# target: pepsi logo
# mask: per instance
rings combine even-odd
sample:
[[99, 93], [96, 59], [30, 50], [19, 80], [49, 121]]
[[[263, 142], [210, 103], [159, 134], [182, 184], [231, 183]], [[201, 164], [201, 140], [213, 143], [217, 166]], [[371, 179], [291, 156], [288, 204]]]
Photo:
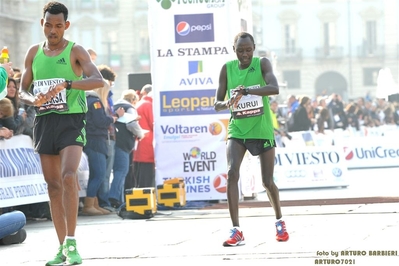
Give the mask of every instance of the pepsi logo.
[[220, 193], [226, 193], [227, 191], [227, 174], [223, 173], [222, 174], [218, 174], [214, 179], [213, 181], [213, 185], [216, 191], [218, 191]]
[[189, 23], [185, 22], [186, 21], [182, 21], [178, 23], [176, 27], [176, 32], [181, 36], [187, 36], [190, 32], [190, 27]]
[[344, 147], [344, 155], [346, 160], [350, 160], [354, 157], [354, 153], [353, 152], [350, 148], [346, 147]]

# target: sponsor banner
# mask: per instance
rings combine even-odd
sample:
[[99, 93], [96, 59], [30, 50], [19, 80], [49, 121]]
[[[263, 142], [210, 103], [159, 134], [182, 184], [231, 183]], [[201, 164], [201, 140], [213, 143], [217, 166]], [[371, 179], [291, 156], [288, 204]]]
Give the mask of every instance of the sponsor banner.
[[213, 117], [208, 117], [196, 120], [192, 119], [188, 122], [186, 118], [178, 117], [172, 121], [168, 119], [164, 119], [155, 125], [155, 130], [159, 131], [158, 145], [156, 147], [156, 154], [160, 154], [164, 152], [163, 144], [171, 143], [177, 146], [185, 147], [189, 143], [193, 144], [202, 142], [204, 140], [216, 146], [220, 146], [221, 145], [225, 147], [225, 142], [227, 135], [227, 131], [228, 119], [217, 119]]
[[157, 185], [162, 184], [165, 180], [177, 177], [183, 178], [185, 182], [187, 200], [220, 199], [226, 199], [226, 194], [227, 180], [225, 158], [225, 145], [216, 145], [205, 140], [200, 140], [195, 142], [182, 145], [171, 142], [162, 145], [165, 152], [158, 153], [157, 160]]
[[285, 137], [283, 141], [286, 148], [302, 148], [310, 146], [323, 147], [329, 147], [334, 146], [342, 148], [349, 169], [356, 168], [392, 167], [399, 167], [399, 145], [396, 140], [399, 133], [399, 127], [395, 125], [382, 125], [384, 126], [369, 128], [365, 127], [361, 127], [359, 131], [349, 128], [345, 130], [339, 129], [332, 131], [326, 130], [325, 134], [318, 134], [313, 131], [291, 132], [292, 139], [290, 141]]
[[[225, 185], [224, 179], [226, 166], [225, 145], [226, 125], [229, 115], [229, 111], [217, 112], [213, 108], [220, 70], [227, 61], [236, 58], [232, 48], [234, 37], [240, 30], [241, 20], [237, 1], [212, 0], [196, 1], [164, 1], [150, 0], [149, 5], [149, 28], [151, 63], [151, 73], [155, 73], [152, 79], [155, 97], [153, 102], [155, 126], [154, 132], [156, 169], [158, 184], [162, 183], [165, 178], [182, 177], [186, 180], [187, 200], [226, 199], [226, 194], [220, 192]], [[200, 165], [212, 164], [211, 159], [188, 157], [185, 161], [181, 154], [189, 152], [194, 147], [200, 148], [202, 154], [213, 157], [213, 152], [218, 154], [217, 165], [212, 165], [212, 169], [200, 170]], [[176, 158], [182, 160], [175, 163]], [[225, 22], [229, 21], [227, 28]]]
[[[8, 140], [0, 140], [0, 208], [34, 203], [48, 201], [47, 185], [44, 179], [41, 167], [39, 155], [34, 152], [31, 137], [23, 135], [17, 135]], [[89, 172], [88, 166], [87, 157], [83, 154], [79, 169], [79, 182], [81, 189], [79, 193], [80, 198], [86, 196], [86, 190]]]
[[[341, 147], [312, 147], [277, 148], [275, 150], [274, 180], [279, 189], [315, 188], [326, 187], [344, 187], [349, 185], [348, 180], [348, 167]], [[262, 178], [259, 157], [252, 156], [247, 152], [245, 156], [241, 167], [240, 174], [242, 193], [244, 197], [249, 197], [264, 190], [262, 183]]]
[[[160, 116], [173, 116], [192, 115], [196, 115], [215, 114], [214, 105], [216, 88], [211, 90], [203, 90], [167, 91], [160, 91]], [[226, 110], [219, 113], [226, 114], [230, 111]]]
[[183, 117], [178, 116], [172, 121], [169, 119], [163, 119], [155, 125], [160, 135], [157, 141], [159, 145], [156, 145], [155, 152], [157, 155], [157, 184], [162, 184], [164, 180], [176, 177], [181, 177], [185, 180], [187, 200], [225, 199], [226, 179], [226, 162], [225, 143], [227, 135], [227, 129], [228, 119], [219, 119], [209, 116], [197, 120], [193, 119], [188, 120]]
[[277, 185], [280, 189], [324, 187], [348, 186], [347, 174], [348, 174], [346, 161], [341, 147], [307, 147], [305, 148], [277, 148], [275, 158], [274, 178]]
[[345, 158], [347, 162], [348, 168], [364, 168], [387, 167], [399, 167], [399, 144], [397, 140], [397, 136], [391, 135], [390, 136], [378, 137], [372, 136], [374, 137], [356, 138], [352, 137], [346, 138], [341, 139], [340, 144], [343, 149]]

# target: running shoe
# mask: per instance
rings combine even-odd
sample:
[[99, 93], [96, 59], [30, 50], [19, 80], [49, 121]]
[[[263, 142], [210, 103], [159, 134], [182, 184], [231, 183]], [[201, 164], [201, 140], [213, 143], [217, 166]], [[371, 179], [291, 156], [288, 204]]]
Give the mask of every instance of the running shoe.
[[286, 226], [284, 221], [280, 220], [275, 223], [276, 229], [276, 240], [282, 242], [287, 241], [289, 239], [289, 235], [286, 230]]
[[76, 248], [76, 240], [74, 239], [66, 239], [64, 243], [63, 253], [66, 258], [65, 264], [63, 265], [77, 265], [82, 264], [82, 260]]
[[66, 262], [66, 258], [63, 254], [63, 245], [60, 245], [58, 249], [58, 252], [54, 258], [46, 263], [46, 266], [53, 266], [64, 265], [65, 260]]
[[243, 233], [239, 228], [236, 227], [232, 229], [231, 228], [230, 233], [231, 233], [229, 238], [223, 243], [223, 246], [227, 247], [228, 246], [234, 246], [245, 245], [245, 243]]

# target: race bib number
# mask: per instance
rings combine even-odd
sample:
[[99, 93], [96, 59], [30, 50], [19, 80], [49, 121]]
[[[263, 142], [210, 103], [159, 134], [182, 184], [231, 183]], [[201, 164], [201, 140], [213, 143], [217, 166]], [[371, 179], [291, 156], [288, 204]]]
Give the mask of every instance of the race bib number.
[[[254, 95], [248, 94], [250, 95], [243, 95], [238, 103], [237, 107], [235, 109], [233, 106], [232, 114], [235, 119], [238, 119], [250, 117], [263, 115], [264, 111], [263, 100], [262, 96]], [[261, 86], [259, 85], [253, 85], [255, 86], [246, 87], [250, 90], [253, 89], [258, 88]]]
[[[37, 113], [45, 113], [51, 111], [56, 111], [60, 112], [64, 111], [68, 111], [69, 109], [68, 105], [67, 104], [66, 91], [65, 89], [61, 91], [54, 97], [51, 100], [36, 108]], [[59, 84], [65, 82], [65, 79], [61, 78], [54, 78], [52, 79], [36, 80], [34, 81], [33, 94], [36, 95], [40, 93], [44, 94], [46, 93], [51, 89], [55, 88], [57, 84]]]

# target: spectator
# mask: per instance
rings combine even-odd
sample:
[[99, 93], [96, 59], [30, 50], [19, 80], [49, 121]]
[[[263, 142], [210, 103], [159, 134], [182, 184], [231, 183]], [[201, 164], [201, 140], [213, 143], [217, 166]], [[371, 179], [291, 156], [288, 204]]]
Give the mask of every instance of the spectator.
[[379, 112], [378, 108], [377, 103], [373, 102], [371, 105], [371, 108], [369, 113], [371, 122], [372, 125], [377, 127], [381, 125], [382, 125], [382, 121], [380, 119]]
[[22, 212], [18, 211], [13, 211], [6, 213], [0, 214], [0, 244], [3, 245], [18, 244], [24, 242], [26, 238], [26, 232], [23, 228], [26, 223], [26, 217]]
[[86, 52], [88, 52], [93, 63], [95, 63], [95, 62], [97, 58], [97, 53], [93, 50], [95, 49], [90, 48], [86, 50], [88, 51]]
[[24, 122], [26, 118], [27, 115], [25, 111], [20, 112], [19, 114], [20, 102], [16, 87], [16, 82], [13, 78], [9, 78], [8, 80], [7, 91], [7, 95], [6, 97], [11, 100], [12, 103], [14, 108], [14, 112], [13, 116], [8, 118], [4, 121], [3, 125], [11, 130], [13, 130], [15, 136], [16, 135], [21, 134], [24, 130]]
[[12, 63], [6, 63], [4, 64], [0, 64], [0, 100], [4, 98], [7, 94], [7, 89], [6, 89], [8, 81], [8, 78], [14, 75], [14, 73], [12, 67]]
[[[89, 178], [86, 195], [82, 212], [83, 214], [92, 215], [110, 214], [110, 211], [99, 207], [97, 197], [98, 192], [106, 176], [106, 159], [108, 152], [107, 140], [108, 128], [112, 122], [114, 124], [117, 118], [106, 114], [107, 102], [107, 98], [110, 87], [107, 81], [104, 79], [104, 86], [100, 88], [90, 91], [86, 91], [88, 110], [86, 114], [86, 134], [87, 142], [84, 148], [84, 151], [88, 157], [89, 167]], [[118, 116], [123, 116], [124, 112], [124, 109], [118, 109]]]
[[393, 104], [391, 103], [387, 103], [387, 104], [383, 112], [384, 112], [384, 116], [383, 123], [387, 125], [396, 125], [396, 123], [397, 117], [396, 119], [395, 114], [397, 115], [395, 111], [395, 108]]
[[330, 117], [330, 113], [328, 109], [325, 107], [320, 109], [316, 124], [317, 126], [317, 132], [323, 134], [325, 134], [325, 130], [329, 129], [333, 129]]
[[119, 208], [125, 200], [124, 199], [124, 185], [126, 176], [129, 170], [129, 156], [135, 146], [136, 136], [140, 141], [144, 136], [143, 132], [137, 121], [132, 119], [137, 119], [137, 112], [134, 106], [139, 98], [133, 90], [125, 90], [122, 94], [122, 98], [114, 104], [114, 109], [123, 108], [125, 111], [125, 115], [120, 120], [115, 123], [116, 129], [116, 133], [115, 156], [113, 168], [113, 180], [111, 184], [109, 195], [109, 200], [113, 208]]
[[[106, 175], [104, 180], [98, 192], [98, 196], [99, 206], [106, 209], [110, 211], [114, 211], [108, 199], [110, 187], [110, 177], [114, 162], [116, 136], [115, 125], [113, 122], [108, 128], [108, 142], [107, 140], [108, 152], [106, 162]], [[107, 65], [99, 65], [98, 68], [104, 79], [109, 83], [110, 89], [107, 98], [107, 104], [104, 104], [105, 108], [106, 114], [112, 116], [114, 115], [113, 105], [113, 94], [112, 89], [114, 86], [115, 80], [117, 76], [115, 72]]]
[[289, 94], [287, 103], [288, 111], [288, 115], [290, 114], [294, 114], [296, 110], [299, 106], [299, 102], [295, 96], [296, 95], [290, 95]]
[[138, 142], [137, 148], [134, 152], [133, 165], [134, 176], [137, 183], [137, 187], [141, 188], [146, 187], [155, 187], [155, 167], [154, 148], [153, 144], [154, 132], [153, 104], [152, 93], [152, 85], [148, 84], [142, 87], [141, 93], [142, 97], [137, 106], [137, 110], [139, 117], [140, 115], [139, 124], [142, 129], [146, 130], [145, 137], [142, 141]]
[[347, 123], [347, 119], [344, 108], [344, 104], [342, 100], [340, 95], [336, 94], [332, 94], [331, 97], [328, 107], [330, 109], [332, 118], [334, 123], [334, 125], [333, 123], [334, 129], [340, 128], [344, 130], [345, 130], [348, 124]]
[[6, 98], [0, 100], [0, 140], [3, 139], [8, 139], [12, 137], [13, 135], [13, 131], [3, 126], [3, 121], [10, 117], [13, 117], [13, 113], [14, 113], [12, 102], [8, 99]]
[[308, 111], [310, 104], [311, 106], [311, 101], [309, 97], [305, 96], [301, 98], [301, 102], [299, 106], [296, 110], [294, 114], [294, 125], [291, 131], [295, 132], [298, 131], [306, 131], [310, 130], [312, 124], [311, 120], [308, 115]]
[[360, 127], [357, 113], [358, 113], [357, 103], [351, 103], [346, 106], [345, 111], [347, 117], [348, 125], [349, 126], [355, 129], [357, 130], [355, 131], [359, 131]]

